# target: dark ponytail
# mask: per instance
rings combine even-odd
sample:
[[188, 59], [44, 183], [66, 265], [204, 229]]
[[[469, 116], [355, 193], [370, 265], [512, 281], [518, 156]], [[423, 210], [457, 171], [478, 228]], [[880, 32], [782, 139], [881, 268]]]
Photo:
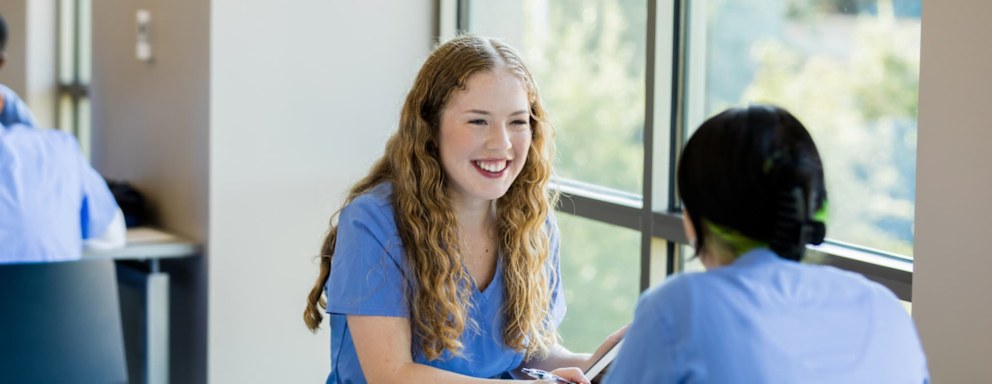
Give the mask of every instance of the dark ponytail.
[[790, 189], [783, 189], [780, 193], [771, 236], [769, 242], [771, 249], [784, 258], [796, 261], [801, 260], [806, 244], [813, 244], [817, 245], [823, 242], [825, 234], [825, 223], [815, 220], [811, 211], [814, 203], [811, 199], [811, 195], [798, 186]]

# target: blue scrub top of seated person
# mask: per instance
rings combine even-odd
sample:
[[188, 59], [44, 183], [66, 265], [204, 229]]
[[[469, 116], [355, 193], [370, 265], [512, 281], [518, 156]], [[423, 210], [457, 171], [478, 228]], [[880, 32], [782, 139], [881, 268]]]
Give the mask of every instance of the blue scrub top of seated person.
[[24, 102], [18, 96], [14, 91], [0, 83], [0, 97], [3, 101], [3, 105], [0, 109], [0, 123], [7, 128], [16, 124], [21, 124], [33, 127], [37, 126], [33, 115]]
[[[331, 332], [331, 370], [326, 383], [366, 383], [346, 320], [346, 315], [409, 317], [409, 311], [406, 294], [408, 288], [404, 275], [407, 269], [405, 253], [396, 227], [392, 202], [392, 184], [383, 183], [357, 198], [343, 209], [339, 217], [336, 247], [332, 261], [331, 273], [325, 286]], [[439, 359], [428, 361], [415, 344], [411, 353], [415, 362], [470, 376], [486, 378], [495, 377], [518, 367], [522, 362], [524, 354], [509, 348], [502, 342], [503, 318], [500, 312], [504, 302], [503, 270], [500, 262], [491, 283], [483, 291], [473, 290], [468, 322], [476, 322], [478, 329], [467, 326], [461, 338], [464, 348], [461, 356], [456, 357], [446, 350]], [[556, 327], [563, 318], [565, 313], [563, 288], [560, 279], [556, 277], [549, 312]], [[557, 229], [549, 217], [551, 260], [555, 276], [560, 276]]]
[[36, 128], [18, 124], [8, 127], [0, 126], [0, 263], [59, 261], [80, 259], [82, 251], [82, 240], [103, 234], [116, 214], [118, 207], [106, 183], [83, 156], [74, 137], [58, 130]]
[[743, 254], [732, 264], [704, 272], [676, 276], [645, 293], [640, 300], [622, 346], [604, 382], [609, 384], [726, 383], [926, 383], [929, 377], [923, 350], [911, 318], [894, 295], [888, 289], [857, 274], [832, 267], [803, 264], [783, 259], [768, 249], [760, 248]]

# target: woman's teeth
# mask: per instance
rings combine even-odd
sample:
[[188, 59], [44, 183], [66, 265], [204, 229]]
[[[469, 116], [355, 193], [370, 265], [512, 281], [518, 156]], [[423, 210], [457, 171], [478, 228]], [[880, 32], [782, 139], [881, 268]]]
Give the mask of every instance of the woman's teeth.
[[480, 168], [489, 172], [493, 173], [497, 173], [505, 169], [507, 164], [507, 160], [503, 160], [499, 161], [475, 161], [475, 164]]

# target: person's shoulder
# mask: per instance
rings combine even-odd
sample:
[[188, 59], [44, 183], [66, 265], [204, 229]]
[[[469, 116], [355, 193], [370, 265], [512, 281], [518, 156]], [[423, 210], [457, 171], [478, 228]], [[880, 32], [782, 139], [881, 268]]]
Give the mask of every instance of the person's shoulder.
[[828, 292], [831, 297], [838, 302], [872, 302], [900, 313], [904, 312], [898, 298], [892, 290], [880, 283], [867, 278], [862, 274], [827, 265], [822, 265], [793, 263], [800, 273], [794, 275], [809, 292]]
[[387, 181], [377, 185], [365, 192], [357, 196], [351, 201], [346, 208], [357, 209], [369, 209], [380, 210], [384, 208], [391, 208], [393, 200], [393, 188], [392, 183]]
[[867, 278], [863, 274], [845, 270], [830, 265], [798, 264], [801, 268], [806, 269], [808, 274], [814, 274], [825, 280], [839, 287], [848, 287], [852, 289], [867, 290], [877, 290], [880, 288], [885, 291], [890, 293], [887, 288], [880, 284]]
[[54, 147], [54, 149], [60, 151], [65, 154], [76, 154], [80, 153], [80, 146], [75, 136], [71, 134], [58, 129], [51, 129], [27, 128], [39, 131], [41, 135], [45, 135], [48, 143]]
[[0, 137], [4, 138], [9, 141], [12, 140], [33, 142], [40, 142], [46, 145], [55, 147], [57, 149], [67, 148], [77, 150], [79, 146], [75, 136], [63, 131], [57, 129], [39, 128], [21, 124], [15, 124], [4, 127], [5, 132]]
[[393, 202], [393, 188], [391, 182], [384, 182], [377, 185], [365, 192], [355, 197], [352, 201], [342, 208], [339, 219], [339, 224], [350, 222], [366, 222], [366, 224], [375, 223], [381, 225], [394, 222]]
[[7, 110], [19, 102], [23, 102], [15, 91], [4, 84], [0, 84], [0, 99], [2, 102], [3, 110]]
[[13, 90], [4, 84], [0, 83], [0, 94], [1, 94], [6, 98], [12, 95], [16, 97], [18, 95]]
[[687, 273], [678, 273], [668, 277], [663, 282], [648, 289], [641, 297], [639, 305], [672, 307], [674, 303], [689, 302], [693, 300], [695, 293], [699, 291], [701, 286], [707, 286], [709, 277], [706, 272], [689, 272]]

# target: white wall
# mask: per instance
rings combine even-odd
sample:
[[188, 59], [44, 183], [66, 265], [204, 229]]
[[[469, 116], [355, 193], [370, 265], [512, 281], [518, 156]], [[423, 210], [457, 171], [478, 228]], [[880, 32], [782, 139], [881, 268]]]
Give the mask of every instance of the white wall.
[[915, 262], [913, 285], [913, 311], [928, 357], [933, 380], [937, 383], [986, 383], [992, 375], [992, 298], [992, 254], [988, 240], [992, 230], [992, 150], [992, 121], [989, 114], [992, 98], [992, 48], [988, 41], [992, 28], [986, 17], [992, 13], [992, 3], [976, 0], [923, 1], [919, 124]]
[[210, 145], [209, 266], [209, 383], [312, 383], [324, 381], [329, 367], [329, 333], [326, 328], [314, 336], [305, 327], [302, 319], [305, 297], [318, 271], [312, 259], [317, 253], [330, 216], [339, 206], [346, 191], [382, 152], [387, 135], [395, 128], [402, 100], [432, 43], [434, 0], [329, 1], [325, 0], [274, 1], [214, 0], [211, 7]]

